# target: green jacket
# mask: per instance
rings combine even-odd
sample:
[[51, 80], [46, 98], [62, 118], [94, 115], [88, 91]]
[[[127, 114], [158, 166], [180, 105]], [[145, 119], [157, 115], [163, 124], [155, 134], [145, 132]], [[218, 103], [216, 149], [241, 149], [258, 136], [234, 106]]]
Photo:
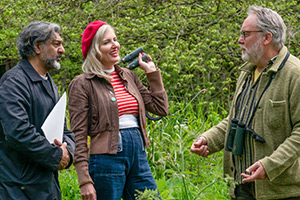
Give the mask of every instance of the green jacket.
[[[278, 72], [263, 96], [256, 111], [253, 121], [253, 128], [256, 133], [267, 141], [264, 143], [254, 142], [254, 162], [260, 161], [264, 167], [268, 177], [264, 180], [255, 180], [256, 195], [256, 199], [273, 199], [286, 198], [296, 196], [300, 196], [300, 61], [295, 56], [290, 55], [284, 67]], [[212, 153], [222, 150], [227, 139], [228, 131], [230, 124], [227, 122], [233, 117], [237, 95], [241, 92], [244, 81], [248, 74], [252, 72], [254, 66], [246, 63], [239, 69], [242, 71], [238, 80], [237, 85], [229, 115], [228, 117], [202, 135], [207, 138], [208, 146], [208, 150]], [[258, 99], [269, 80], [271, 75], [276, 72], [287, 53], [287, 48], [283, 47], [280, 51], [274, 63], [266, 72], [262, 72], [259, 87], [255, 97]], [[232, 160], [232, 153], [224, 150], [224, 155], [223, 164], [224, 174], [234, 178], [235, 169]], [[230, 196], [234, 196], [234, 189], [232, 186], [229, 192]]]

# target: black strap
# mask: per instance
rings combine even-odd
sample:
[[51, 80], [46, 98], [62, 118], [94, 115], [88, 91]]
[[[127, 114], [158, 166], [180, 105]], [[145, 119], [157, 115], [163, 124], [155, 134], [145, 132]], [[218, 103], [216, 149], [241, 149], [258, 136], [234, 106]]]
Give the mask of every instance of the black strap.
[[253, 125], [252, 124], [252, 121], [254, 117], [256, 111], [262, 97], [265, 92], [270, 85], [272, 81], [275, 77], [275, 76], [279, 70], [281, 70], [284, 66], [290, 54], [288, 51], [284, 59], [280, 65], [277, 71], [272, 74], [272, 76], [271, 76], [269, 81], [263, 91], [259, 98], [257, 104], [256, 102], [256, 106], [255, 106], [251, 117], [249, 122], [249, 126]]
[[240, 97], [243, 93], [246, 88], [249, 76], [249, 74], [246, 78], [242, 87], [242, 90], [239, 94], [237, 98], [235, 110], [235, 115], [233, 116], [237, 117], [238, 115], [238, 110], [240, 106], [240, 103], [244, 101], [242, 99], [246, 98], [245, 97], [245, 95], [244, 95], [241, 97]]

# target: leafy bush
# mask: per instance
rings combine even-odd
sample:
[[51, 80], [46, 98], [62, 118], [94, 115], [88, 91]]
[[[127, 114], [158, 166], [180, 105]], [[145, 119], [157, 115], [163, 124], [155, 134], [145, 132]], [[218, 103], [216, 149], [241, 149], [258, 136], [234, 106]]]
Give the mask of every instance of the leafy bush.
[[[10, 67], [18, 62], [18, 55], [15, 43], [17, 37], [24, 25], [37, 20], [45, 20], [60, 24], [62, 28], [66, 54], [62, 62], [62, 69], [58, 71], [52, 70], [52, 74], [61, 91], [65, 91], [73, 77], [81, 73], [81, 65], [83, 61], [81, 53], [81, 34], [88, 24], [95, 20], [103, 20], [114, 26], [121, 45], [120, 55], [124, 56], [141, 45], [146, 52], [150, 54], [157, 66], [161, 69], [165, 85], [171, 101], [179, 102], [184, 100], [193, 98], [195, 94], [203, 89], [207, 89], [207, 94], [204, 98], [204, 104], [211, 102], [216, 105], [221, 104], [227, 107], [230, 102], [238, 74], [237, 68], [242, 64], [240, 57], [241, 52], [237, 42], [241, 25], [246, 16], [248, 6], [254, 4], [269, 7], [277, 11], [283, 18], [288, 28], [287, 40], [286, 44], [292, 54], [299, 56], [299, 32], [298, 28], [300, 23], [299, 8], [297, 1], [286, 1], [282, 0], [270, 1], [252, 0], [240, 1], [232, 0], [228, 1], [222, 0], [186, 0], [182, 1], [168, 0], [141, 0], [116, 0], [112, 1], [78, 0], [59, 1], [55, 0], [20, 0], [16, 2], [12, 0], [1, 0], [0, 5], [0, 27], [2, 31], [0, 35], [0, 67]], [[146, 84], [145, 77], [140, 70], [134, 70]]]

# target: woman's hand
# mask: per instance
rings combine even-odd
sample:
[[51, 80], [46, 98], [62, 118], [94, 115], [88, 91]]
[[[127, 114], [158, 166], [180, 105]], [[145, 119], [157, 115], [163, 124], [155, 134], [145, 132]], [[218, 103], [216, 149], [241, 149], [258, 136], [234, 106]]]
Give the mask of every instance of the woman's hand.
[[80, 187], [81, 191], [81, 194], [82, 200], [97, 200], [96, 193], [96, 192], [92, 183], [89, 183], [85, 184]]
[[139, 62], [140, 68], [144, 70], [147, 73], [154, 71], [156, 71], [156, 69], [155, 65], [152, 61], [151, 57], [148, 55], [149, 60], [145, 62], [145, 61], [142, 60], [142, 55], [145, 53], [141, 54], [140, 52], [139, 57]]

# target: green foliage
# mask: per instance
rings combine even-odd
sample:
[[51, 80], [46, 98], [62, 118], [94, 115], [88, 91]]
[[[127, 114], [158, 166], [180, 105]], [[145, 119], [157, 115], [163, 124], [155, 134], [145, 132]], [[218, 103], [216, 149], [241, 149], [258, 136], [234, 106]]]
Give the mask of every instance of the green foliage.
[[[156, 122], [148, 121], [149, 125], [148, 128], [150, 135], [151, 146], [147, 149], [149, 164], [158, 186], [162, 199], [180, 199], [184, 200], [205, 199], [227, 199], [228, 188], [222, 174], [222, 152], [217, 153], [212, 155], [207, 158], [203, 158], [191, 153], [190, 148], [193, 141], [203, 132], [220, 122], [228, 113], [223, 108], [211, 104], [209, 108], [205, 108], [206, 104], [203, 104], [203, 100], [197, 101], [195, 100], [204, 98], [203, 92], [198, 92], [191, 101], [176, 102], [172, 101], [169, 102], [170, 110], [169, 108], [170, 115]], [[204, 115], [203, 110], [207, 110]], [[221, 115], [217, 113], [222, 113]]]
[[[205, 159], [192, 154], [189, 149], [193, 141], [198, 135], [219, 122], [227, 113], [228, 108], [238, 75], [238, 68], [242, 63], [240, 56], [241, 52], [237, 41], [241, 25], [246, 16], [247, 7], [254, 4], [268, 7], [277, 11], [283, 18], [288, 28], [286, 45], [292, 54], [299, 57], [300, 52], [299, 37], [300, 15], [299, 17], [300, 6], [296, 0], [289, 1], [279, 0], [270, 1], [264, 0], [247, 0], [243, 1], [231, 0], [184, 0], [180, 1], [170, 0], [114, 0], [110, 1], [96, 0], [68, 0], [64, 1], [54, 0], [0, 0], [0, 67], [12, 66], [18, 62], [18, 52], [15, 44], [18, 36], [24, 26], [32, 21], [43, 20], [58, 23], [62, 28], [65, 49], [66, 53], [61, 63], [63, 69], [50, 71], [61, 92], [66, 91], [69, 83], [77, 75], [81, 73], [81, 67], [83, 60], [81, 53], [81, 34], [88, 24], [95, 20], [103, 20], [114, 26], [121, 45], [120, 55], [123, 56], [140, 46], [149, 54], [160, 69], [169, 98], [170, 110], [170, 115], [157, 122], [149, 121], [148, 127], [152, 144], [148, 151], [149, 163], [157, 183], [162, 199], [228, 199], [228, 179], [223, 179], [222, 170], [222, 152], [214, 154]], [[74, 167], [60, 172], [60, 181], [64, 199], [80, 199], [80, 192]], [[144, 74], [139, 68], [135, 70], [144, 83], [147, 83]], [[152, 195], [149, 190], [140, 197]]]
[[135, 199], [138, 200], [160, 200], [159, 197], [158, 193], [157, 195], [157, 190], [153, 191], [153, 190], [146, 189], [144, 192], [138, 191], [137, 190], [138, 194], [137, 194]]
[[[241, 52], [237, 42], [241, 25], [246, 16], [247, 7], [254, 4], [268, 7], [278, 12], [283, 18], [288, 28], [286, 45], [292, 54], [299, 57], [300, 51], [299, 36], [300, 16], [300, 6], [296, 0], [287, 1], [281, 0], [246, 0], [242, 1], [234, 0], [184, 0], [180, 1], [172, 0], [114, 0], [110, 1], [98, 0], [68, 0], [64, 1], [54, 0], [0, 0], [0, 67], [12, 66], [18, 62], [18, 52], [15, 44], [19, 33], [25, 25], [33, 21], [42, 20], [58, 23], [62, 28], [65, 49], [66, 53], [63, 58], [61, 71], [52, 70], [51, 73], [61, 92], [66, 91], [69, 83], [77, 75], [81, 73], [81, 67], [83, 60], [81, 53], [81, 34], [88, 24], [95, 20], [103, 20], [115, 27], [121, 47], [120, 53], [122, 57], [140, 46], [151, 56], [157, 66], [161, 71], [166, 89], [169, 97], [170, 115], [157, 122], [149, 121], [148, 126], [152, 145], [147, 151], [150, 166], [157, 182], [162, 199], [228, 199], [227, 179], [223, 179], [222, 170], [222, 152], [214, 154], [205, 159], [190, 153], [189, 149], [193, 141], [198, 135], [219, 122], [227, 113], [238, 75], [238, 68], [242, 63], [240, 56]], [[60, 181], [64, 199], [80, 199], [80, 192], [74, 167], [60, 172]], [[144, 83], [147, 83], [144, 73], [139, 69], [134, 70]]]
[[73, 164], [70, 168], [70, 169], [60, 171], [59, 174], [59, 180], [61, 188], [62, 196], [62, 200], [72, 200], [81, 199], [80, 189], [78, 184], [77, 175], [74, 167]]
[[[44, 20], [61, 24], [66, 52], [62, 62], [63, 68], [59, 71], [55, 70], [51, 72], [61, 91], [65, 91], [71, 80], [77, 75], [81, 73], [81, 65], [83, 61], [81, 53], [81, 34], [87, 25], [94, 20], [103, 20], [114, 26], [121, 45], [121, 57], [142, 45], [146, 53], [150, 54], [157, 66], [161, 69], [163, 78], [170, 100], [179, 101], [192, 98], [198, 92], [203, 89], [207, 89], [207, 94], [204, 98], [204, 102], [211, 102], [216, 105], [220, 104], [227, 106], [230, 102], [238, 74], [237, 68], [241, 65], [240, 50], [237, 41], [241, 25], [246, 16], [247, 7], [252, 4], [266, 6], [276, 10], [283, 18], [288, 28], [287, 40], [286, 44], [292, 54], [299, 56], [299, 11], [300, 7], [297, 1], [287, 1], [279, 0], [273, 1], [261, 0], [231, 1], [217, 0], [185, 0], [181, 1], [169, 0], [144, 0], [140, 1], [132, 0], [97, 1], [93, 0], [68, 0], [64, 1], [52, 0], [20, 0], [16, 2], [12, 0], [1, 0], [0, 5], [0, 25], [1, 29], [0, 38], [0, 65], [11, 65], [18, 62], [18, 55], [15, 42], [19, 33], [25, 24], [38, 20]], [[147, 82], [141, 70], [135, 70], [143, 81]]]

